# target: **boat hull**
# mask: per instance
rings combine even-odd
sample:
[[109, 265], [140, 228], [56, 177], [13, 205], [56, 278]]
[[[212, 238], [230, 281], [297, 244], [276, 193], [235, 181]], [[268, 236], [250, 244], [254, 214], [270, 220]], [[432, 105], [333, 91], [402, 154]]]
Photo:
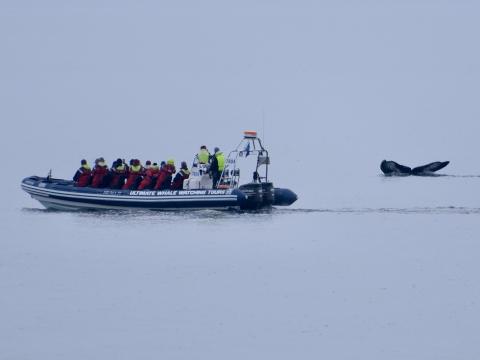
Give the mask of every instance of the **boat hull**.
[[73, 182], [59, 179], [48, 179], [33, 176], [22, 180], [22, 189], [48, 209], [69, 210], [112, 209], [142, 209], [161, 210], [184, 209], [230, 209], [241, 208], [245, 195], [236, 189], [218, 190], [147, 190], [143, 191], [129, 190], [100, 189], [87, 187], [83, 188], [75, 187]]
[[254, 186], [269, 192], [269, 196], [252, 193], [249, 188], [243, 189], [177, 190], [121, 190], [106, 188], [76, 187], [73, 181], [32, 176], [22, 180], [21, 188], [48, 209], [67, 210], [119, 209], [124, 210], [139, 209], [162, 210], [186, 210], [203, 209], [226, 210], [231, 209], [254, 210], [275, 205], [288, 206], [297, 200], [297, 196], [289, 189], [276, 189], [269, 185], [267, 190], [258, 184]]

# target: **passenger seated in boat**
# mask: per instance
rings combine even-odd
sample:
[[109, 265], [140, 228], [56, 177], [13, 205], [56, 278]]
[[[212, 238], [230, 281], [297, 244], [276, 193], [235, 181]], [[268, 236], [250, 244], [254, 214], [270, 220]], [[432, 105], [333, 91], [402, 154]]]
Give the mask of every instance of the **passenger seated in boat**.
[[[146, 172], [152, 165], [151, 161], [149, 160], [148, 159], [145, 163], [145, 166], [144, 168], [145, 174]], [[145, 175], [144, 173], [143, 175]]]
[[132, 164], [130, 167], [126, 183], [123, 185], [122, 189], [127, 190], [127, 189], [132, 190], [136, 190], [138, 186], [142, 180], [143, 167], [138, 159], [133, 159]]
[[109, 171], [104, 159], [102, 157], [95, 160], [95, 166], [92, 173], [92, 178], [91, 187], [98, 188], [106, 187], [109, 181]]
[[188, 169], [186, 161], [182, 161], [180, 170], [176, 175], [172, 183], [171, 188], [173, 190], [182, 190], [183, 188], [184, 180], [188, 179], [190, 174], [190, 172]]
[[89, 185], [91, 181], [91, 178], [92, 172], [90, 167], [85, 159], [81, 159], [81, 166], [77, 171], [73, 177], [74, 185], [78, 187], [85, 187]]
[[211, 156], [206, 146], [205, 145], [201, 145], [199, 153], [196, 155], [196, 159], [198, 163], [203, 164], [208, 164]]
[[155, 187], [153, 188], [156, 190], [165, 190], [170, 189], [171, 185], [172, 177], [176, 170], [174, 165], [174, 161], [175, 160], [171, 159], [167, 161], [167, 162], [160, 170]]
[[130, 159], [128, 165], [125, 160], [124, 158], [123, 161], [123, 162], [125, 165], [127, 173], [127, 177], [130, 170], [131, 165], [132, 166], [134, 159]]
[[143, 179], [138, 187], [138, 190], [151, 189], [156, 185], [156, 183], [160, 170], [160, 169], [157, 163], [153, 163], [153, 165], [150, 165], [148, 169], [145, 171], [145, 175]]
[[111, 174], [110, 180], [109, 187], [113, 189], [121, 189], [123, 186], [125, 182], [127, 175], [127, 166], [125, 165], [123, 160], [119, 158], [113, 164], [110, 172]]

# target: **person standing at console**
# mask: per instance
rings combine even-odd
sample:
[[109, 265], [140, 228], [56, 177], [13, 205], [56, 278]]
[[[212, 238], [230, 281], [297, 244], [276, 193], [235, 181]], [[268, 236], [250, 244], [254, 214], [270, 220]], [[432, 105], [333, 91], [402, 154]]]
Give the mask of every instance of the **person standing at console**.
[[214, 151], [214, 155], [211, 156], [210, 165], [210, 169], [212, 176], [213, 183], [213, 187], [216, 188], [217, 187], [220, 180], [220, 178], [225, 166], [225, 157], [218, 147], [215, 147]]
[[206, 146], [205, 145], [201, 145], [199, 153], [196, 156], [196, 158], [199, 164], [208, 164], [211, 156]]

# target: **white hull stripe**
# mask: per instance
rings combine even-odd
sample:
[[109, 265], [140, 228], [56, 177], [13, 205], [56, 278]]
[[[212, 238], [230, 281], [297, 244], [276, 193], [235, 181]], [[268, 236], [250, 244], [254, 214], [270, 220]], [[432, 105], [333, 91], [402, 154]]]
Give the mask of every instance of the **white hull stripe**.
[[70, 199], [73, 201], [77, 200], [88, 201], [120, 202], [140, 203], [144, 203], [146, 204], [151, 203], [174, 202], [197, 202], [201, 201], [206, 202], [217, 201], [226, 201], [237, 202], [237, 196], [222, 197], [218, 196], [205, 197], [185, 198], [187, 197], [176, 198], [172, 197], [168, 198], [153, 198], [149, 199], [127, 198], [107, 198], [82, 197], [71, 195], [63, 195], [51, 194], [33, 191], [27, 191], [31, 196], [54, 197]]
[[175, 202], [179, 201], [183, 202], [194, 201], [237, 201], [237, 195], [233, 194], [227, 195], [218, 195], [214, 194], [208, 195], [161, 195], [151, 196], [133, 195], [135, 196], [127, 195], [112, 195], [98, 194], [80, 193], [43, 188], [22, 184], [23, 190], [32, 195], [45, 196], [43, 197], [56, 196], [64, 198], [87, 200], [121, 201], [124, 202]]
[[[132, 210], [132, 207], [124, 206], [118, 206], [95, 204], [82, 203], [74, 201], [70, 201], [57, 199], [53, 199], [48, 197], [34, 196], [34, 198], [47, 208], [66, 210], [94, 209], [111, 209]], [[158, 207], [142, 207], [142, 209], [159, 210], [170, 210], [181, 209], [183, 208], [165, 207], [166, 208]], [[217, 207], [208, 205], [208, 209], [215, 209], [222, 210], [232, 208], [238, 208], [238, 206], [229, 206], [221, 206]], [[183, 209], [193, 210], [199, 210], [207, 208], [207, 207], [186, 207]]]

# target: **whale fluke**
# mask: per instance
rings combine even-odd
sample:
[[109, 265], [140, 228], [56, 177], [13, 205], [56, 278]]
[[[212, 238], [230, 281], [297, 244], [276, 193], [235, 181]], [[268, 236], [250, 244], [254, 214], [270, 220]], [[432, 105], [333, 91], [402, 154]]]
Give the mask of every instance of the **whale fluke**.
[[423, 176], [433, 176], [435, 172], [445, 167], [449, 164], [449, 161], [441, 162], [434, 162], [421, 166], [416, 167], [412, 169], [411, 168], [397, 163], [393, 161], [382, 160], [380, 168], [385, 175], [390, 176], [406, 176], [410, 175]]
[[445, 167], [449, 164], [449, 161], [441, 162], [436, 161], [438, 162], [433, 162], [422, 166], [416, 167], [412, 170], [412, 174], [415, 175], [424, 176], [433, 175], [433, 173]]
[[392, 161], [383, 160], [381, 163], [380, 168], [385, 175], [390, 176], [406, 176], [411, 175], [412, 171], [410, 167], [405, 166]]

